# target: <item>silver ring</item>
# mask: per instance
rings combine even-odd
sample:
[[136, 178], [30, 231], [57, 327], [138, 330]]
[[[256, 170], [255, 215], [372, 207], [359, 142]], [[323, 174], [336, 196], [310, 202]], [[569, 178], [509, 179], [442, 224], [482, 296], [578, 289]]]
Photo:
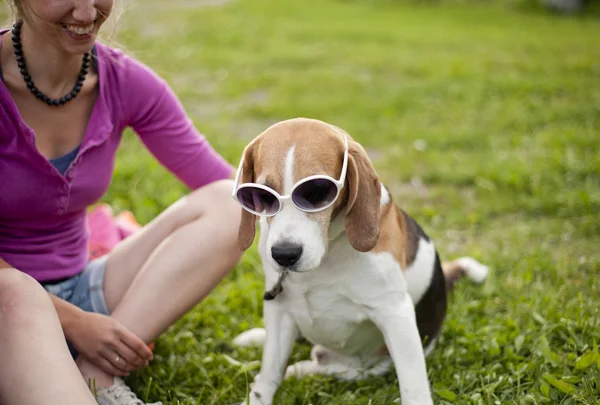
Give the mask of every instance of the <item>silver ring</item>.
[[115, 361], [115, 362], [119, 362], [120, 360], [120, 355], [118, 355]]

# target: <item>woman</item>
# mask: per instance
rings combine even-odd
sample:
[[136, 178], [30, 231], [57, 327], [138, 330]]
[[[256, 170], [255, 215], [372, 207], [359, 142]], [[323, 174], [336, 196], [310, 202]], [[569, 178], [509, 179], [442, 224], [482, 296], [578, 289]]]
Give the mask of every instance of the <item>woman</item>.
[[[153, 356], [147, 345], [208, 294], [237, 262], [241, 254], [235, 241], [241, 212], [230, 195], [234, 170], [196, 130], [169, 86], [146, 66], [119, 51], [95, 41], [99, 30], [112, 11], [114, 0], [13, 0], [16, 17], [13, 27], [0, 32], [0, 241], [0, 268], [14, 268], [37, 280], [49, 294], [79, 369], [87, 382], [93, 379], [101, 405], [141, 404], [119, 378], [148, 364]], [[192, 190], [143, 228], [122, 242], [104, 257], [88, 263], [86, 209], [101, 198], [110, 184], [116, 151], [125, 127], [131, 127], [154, 156]], [[16, 391], [29, 389], [17, 381], [8, 388]]]

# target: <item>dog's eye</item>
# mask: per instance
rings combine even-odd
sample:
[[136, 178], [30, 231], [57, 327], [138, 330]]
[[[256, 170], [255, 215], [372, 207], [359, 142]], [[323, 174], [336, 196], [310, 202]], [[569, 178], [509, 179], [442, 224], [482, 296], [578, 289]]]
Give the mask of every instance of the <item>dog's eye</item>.
[[297, 204], [306, 209], [314, 209], [319, 208], [328, 204], [336, 197], [336, 185], [327, 179], [316, 179], [307, 182], [299, 186], [294, 193], [294, 200]]
[[309, 202], [314, 203], [312, 204], [317, 203], [324, 200], [327, 196], [330, 189], [325, 186], [320, 186], [322, 187], [313, 187], [307, 195], [305, 195], [305, 199]]

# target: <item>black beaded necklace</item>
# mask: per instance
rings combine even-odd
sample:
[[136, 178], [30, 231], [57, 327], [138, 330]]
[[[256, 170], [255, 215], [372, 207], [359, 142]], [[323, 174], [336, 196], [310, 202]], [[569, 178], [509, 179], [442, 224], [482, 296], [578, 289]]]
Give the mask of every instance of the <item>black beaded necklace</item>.
[[58, 99], [53, 99], [47, 96], [37, 89], [27, 69], [20, 39], [22, 20], [18, 20], [14, 25], [12, 29], [12, 38], [15, 56], [22, 75], [29, 90], [39, 99], [51, 106], [60, 106], [74, 99], [80, 91], [87, 74], [90, 62], [90, 57], [89, 53], [85, 53], [83, 57], [83, 61], [77, 81], [70, 93]]

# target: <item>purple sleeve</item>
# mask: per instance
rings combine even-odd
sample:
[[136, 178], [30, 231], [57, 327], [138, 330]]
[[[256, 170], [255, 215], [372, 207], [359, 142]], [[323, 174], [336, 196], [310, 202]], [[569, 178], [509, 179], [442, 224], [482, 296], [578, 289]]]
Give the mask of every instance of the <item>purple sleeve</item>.
[[157, 159], [162, 164], [192, 190], [216, 180], [226, 178], [230, 175], [233, 168], [221, 155], [217, 153], [209, 142], [196, 128], [173, 91], [166, 82], [145, 65], [130, 58], [125, 59], [125, 73], [123, 85], [123, 104], [126, 124], [136, 132], [144, 144]]

